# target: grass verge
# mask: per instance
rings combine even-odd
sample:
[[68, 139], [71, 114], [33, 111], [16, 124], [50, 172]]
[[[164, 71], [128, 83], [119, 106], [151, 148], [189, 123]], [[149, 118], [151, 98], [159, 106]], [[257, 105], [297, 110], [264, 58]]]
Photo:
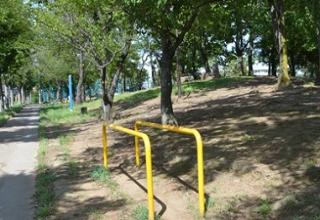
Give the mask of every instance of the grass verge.
[[[46, 219], [50, 214], [51, 216], [54, 206], [54, 202], [55, 196], [54, 191], [54, 187], [53, 182], [54, 184], [55, 177], [52, 171], [48, 168], [46, 160], [48, 141], [49, 140], [43, 137], [40, 137], [40, 143], [38, 153], [38, 166], [36, 178], [36, 189], [35, 193], [36, 207], [36, 219]], [[41, 131], [39, 135], [43, 134]]]
[[15, 106], [14, 106], [3, 112], [0, 112], [0, 126], [4, 125], [7, 121], [17, 113], [21, 111], [23, 107], [22, 105], [17, 105]]

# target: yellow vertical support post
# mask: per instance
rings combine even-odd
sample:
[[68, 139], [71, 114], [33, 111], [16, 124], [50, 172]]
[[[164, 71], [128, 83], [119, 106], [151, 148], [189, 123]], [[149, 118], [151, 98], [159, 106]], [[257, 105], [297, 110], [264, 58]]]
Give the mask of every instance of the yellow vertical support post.
[[[178, 133], [190, 135], [193, 135], [195, 138], [197, 150], [197, 160], [198, 182], [198, 190], [199, 210], [200, 216], [204, 217], [205, 213], [205, 204], [204, 181], [204, 172], [203, 151], [203, 145], [202, 138], [199, 132], [195, 129], [186, 128], [182, 127], [177, 127], [169, 125], [165, 125], [154, 123], [143, 121], [136, 121], [135, 126], [136, 131], [138, 131], [139, 125], [145, 126], [153, 128], [162, 129]], [[139, 144], [135, 145], [139, 147]]]
[[149, 138], [146, 135], [142, 137], [144, 141], [145, 145], [146, 168], [147, 180], [147, 188], [148, 200], [149, 220], [154, 220], [154, 212], [153, 189], [153, 185], [152, 166], [152, 161], [151, 146]]
[[[135, 152], [136, 166], [140, 166], [140, 155], [139, 142], [139, 138], [138, 136], [134, 136], [135, 140]], [[138, 131], [138, 126], [139, 125], [135, 124], [134, 128], [137, 133]]]
[[107, 138], [107, 128], [105, 124], [103, 124], [102, 129], [102, 136], [103, 152], [103, 157], [104, 163], [103, 163], [105, 168], [108, 168], [108, 153]]
[[[145, 147], [146, 167], [147, 185], [147, 189], [148, 209], [148, 219], [150, 220], [154, 220], [154, 213], [153, 186], [152, 165], [152, 161], [151, 144], [148, 136], [144, 133], [119, 126], [112, 124], [108, 126], [112, 129], [120, 131], [134, 136], [143, 139]], [[135, 146], [139, 147], [139, 144]], [[140, 164], [140, 159], [139, 162]]]
[[197, 148], [197, 157], [198, 175], [198, 190], [199, 196], [198, 194], [199, 204], [199, 211], [201, 216], [204, 217], [205, 211], [205, 203], [204, 184], [204, 173], [203, 154], [203, 145], [201, 136], [199, 132], [195, 130], [194, 135], [196, 140]]

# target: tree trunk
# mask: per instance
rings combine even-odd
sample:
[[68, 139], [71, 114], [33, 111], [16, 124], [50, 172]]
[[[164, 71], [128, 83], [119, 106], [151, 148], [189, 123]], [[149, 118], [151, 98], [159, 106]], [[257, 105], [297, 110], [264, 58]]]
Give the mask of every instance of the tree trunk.
[[100, 68], [102, 86], [103, 94], [103, 98], [102, 96], [103, 101], [102, 105], [103, 113], [103, 119], [106, 123], [112, 120], [112, 111], [113, 101], [114, 95], [116, 91], [117, 83], [122, 72], [124, 67], [125, 61], [128, 55], [131, 45], [131, 39], [126, 42], [126, 43], [125, 47], [122, 52], [119, 60], [118, 61], [116, 65], [116, 71], [113, 75], [111, 82], [107, 83], [107, 74], [106, 70], [107, 70], [106, 66]]
[[3, 87], [2, 80], [2, 76], [0, 73], [0, 112], [3, 112], [4, 110], [3, 93]]
[[271, 76], [272, 74], [271, 61], [271, 57], [270, 55], [268, 62], [268, 76]]
[[57, 88], [56, 99], [60, 102], [62, 102], [62, 96], [61, 89], [61, 85], [62, 84], [58, 83]]
[[102, 101], [103, 99], [102, 106], [103, 113], [102, 117], [105, 122], [107, 122], [111, 121], [111, 111], [113, 102], [112, 98], [109, 93], [108, 88], [108, 86], [106, 80], [107, 78], [106, 73], [107, 75], [106, 67], [102, 67], [104, 68], [100, 68], [101, 78], [103, 94], [102, 95]]
[[219, 64], [217, 60], [216, 60], [213, 65], [212, 70], [213, 74], [215, 78], [220, 78], [221, 77], [219, 69]]
[[152, 84], [153, 88], [154, 86], [158, 86], [158, 84], [156, 74], [156, 70], [153, 59], [153, 53], [151, 50], [150, 55], [150, 64], [151, 68], [152, 80]]
[[4, 100], [5, 104], [4, 102], [5, 109], [9, 109], [10, 107], [10, 102], [9, 95], [10, 95], [9, 91], [9, 87], [5, 84], [4, 85]]
[[76, 98], [75, 103], [78, 104], [82, 103], [83, 101], [82, 97], [82, 93], [84, 77], [84, 73], [83, 56], [84, 56], [82, 51], [80, 51], [79, 62], [79, 70], [78, 75], [79, 77], [77, 87]]
[[10, 105], [11, 108], [14, 104], [14, 96], [12, 87], [10, 85], [9, 90], [10, 102], [9, 106]]
[[39, 88], [38, 94], [38, 98], [39, 104], [42, 104], [42, 98], [41, 89]]
[[81, 96], [82, 101], [85, 102], [86, 100], [86, 93], [84, 92], [86, 92], [85, 88], [85, 84], [83, 83], [81, 91], [82, 91]]
[[278, 85], [277, 83], [278, 88], [286, 87], [286, 86], [290, 85], [290, 79], [288, 71], [288, 60], [286, 40], [285, 31], [284, 32], [285, 24], [284, 13], [283, 4], [283, 0], [269, 0], [269, 2], [271, 6], [271, 13], [275, 38], [275, 40], [277, 47], [278, 54], [279, 56], [280, 70], [278, 78]]
[[253, 52], [254, 46], [252, 34], [250, 34], [249, 38], [249, 42], [248, 47], [249, 45], [248, 52], [248, 72], [249, 70], [248, 74], [249, 76], [253, 76]]
[[207, 52], [206, 51], [204, 47], [202, 46], [200, 49], [201, 59], [202, 57], [202, 62], [205, 68], [205, 73], [203, 79], [206, 79], [209, 74], [210, 76], [211, 72], [210, 65], [209, 65]]
[[126, 77], [124, 73], [123, 76], [123, 92], [126, 92]]
[[315, 25], [316, 29], [318, 53], [318, 62], [316, 74], [316, 84], [320, 84], [320, 17], [319, 12], [320, 8], [320, 4], [319, 0], [313, 0], [313, 18]]
[[21, 88], [21, 94], [20, 92], [21, 98], [20, 99], [22, 104], [25, 104], [25, 99], [26, 101], [25, 96], [25, 91], [23, 85]]
[[176, 53], [176, 76], [177, 86], [178, 98], [181, 98], [182, 96], [182, 91], [181, 78], [181, 74], [182, 70], [180, 60], [180, 50], [181, 49], [177, 48]]
[[160, 62], [160, 67], [161, 75], [160, 73], [161, 85], [161, 108], [162, 124], [169, 124], [176, 125], [178, 124], [173, 112], [171, 96], [172, 90], [172, 66], [174, 55], [174, 49], [172, 48], [172, 44], [167, 38], [163, 37], [162, 38], [161, 40], [162, 54]]

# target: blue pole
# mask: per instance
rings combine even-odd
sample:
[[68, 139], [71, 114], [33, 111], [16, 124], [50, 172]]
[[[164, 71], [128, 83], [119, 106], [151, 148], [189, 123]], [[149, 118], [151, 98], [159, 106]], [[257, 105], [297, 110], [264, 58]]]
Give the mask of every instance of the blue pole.
[[70, 75], [68, 76], [69, 86], [69, 110], [72, 111], [73, 111], [73, 101], [72, 86], [72, 76]]

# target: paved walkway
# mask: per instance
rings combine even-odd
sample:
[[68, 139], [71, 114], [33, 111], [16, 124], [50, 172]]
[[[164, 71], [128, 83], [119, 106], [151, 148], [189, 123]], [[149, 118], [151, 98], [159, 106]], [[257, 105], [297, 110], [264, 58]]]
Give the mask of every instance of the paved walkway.
[[0, 220], [32, 220], [34, 211], [33, 206], [33, 199], [35, 179], [36, 157], [38, 146], [39, 109], [39, 106], [31, 106], [23, 108], [23, 110], [2, 127], [0, 127]]

